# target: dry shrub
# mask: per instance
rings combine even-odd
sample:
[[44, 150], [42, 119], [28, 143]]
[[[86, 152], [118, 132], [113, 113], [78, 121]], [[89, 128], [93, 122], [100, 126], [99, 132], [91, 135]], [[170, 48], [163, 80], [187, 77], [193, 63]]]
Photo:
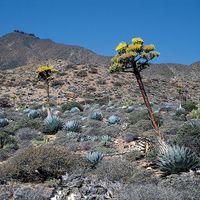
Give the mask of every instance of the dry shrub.
[[4, 177], [8, 178], [16, 179], [20, 180], [24, 182], [31, 181], [44, 181], [50, 178], [58, 178], [66, 172], [70, 171], [77, 165], [78, 165], [81, 159], [79, 156], [70, 152], [63, 147], [55, 146], [46, 145], [42, 146], [36, 147], [31, 147], [20, 151], [14, 156], [8, 160], [8, 162], [1, 166], [2, 170], [4, 173]]

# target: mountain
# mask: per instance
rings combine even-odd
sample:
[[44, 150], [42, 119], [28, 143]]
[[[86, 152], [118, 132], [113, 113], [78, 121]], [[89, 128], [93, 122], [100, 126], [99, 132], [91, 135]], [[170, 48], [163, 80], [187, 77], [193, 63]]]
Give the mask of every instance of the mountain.
[[0, 37], [0, 69], [9, 69], [30, 64], [39, 64], [43, 63], [48, 60], [57, 60], [55, 59], [66, 61], [75, 64], [94, 64], [103, 65], [103, 66], [108, 64], [111, 58], [104, 56], [100, 56], [93, 52], [87, 49], [78, 46], [58, 44], [49, 39], [41, 39], [37, 37], [33, 34], [28, 34], [23, 32], [15, 31], [4, 36]]
[[[21, 104], [26, 104], [29, 102], [42, 102], [44, 99], [44, 85], [35, 79], [36, 75], [35, 70], [39, 65], [46, 64], [52, 65], [61, 72], [56, 75], [55, 79], [52, 83], [52, 89], [51, 94], [58, 103], [65, 102], [67, 98], [83, 102], [104, 101], [112, 100], [134, 99], [138, 101], [141, 97], [136, 81], [132, 74], [123, 73], [115, 74], [111, 74], [108, 68], [110, 64], [110, 57], [100, 56], [89, 50], [81, 47], [69, 45], [58, 44], [48, 39], [41, 39], [31, 34], [20, 32], [12, 32], [0, 38], [0, 70], [0, 96], [7, 96], [16, 99], [14, 103]], [[200, 95], [200, 61], [189, 65], [175, 64], [171, 63], [153, 64], [148, 68], [142, 71], [143, 81], [151, 100], [155, 102], [175, 101], [179, 98], [188, 99], [192, 98], [198, 100]], [[184, 91], [184, 93], [180, 98], [179, 90]]]

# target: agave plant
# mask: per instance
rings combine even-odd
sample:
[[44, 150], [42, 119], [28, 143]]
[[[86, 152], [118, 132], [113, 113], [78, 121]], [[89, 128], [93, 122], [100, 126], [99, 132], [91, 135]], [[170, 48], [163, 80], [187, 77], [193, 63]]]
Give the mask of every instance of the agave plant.
[[79, 113], [80, 111], [81, 110], [77, 107], [72, 107], [70, 111], [72, 113]]
[[56, 132], [62, 128], [62, 124], [60, 120], [57, 116], [53, 116], [51, 115], [47, 117], [44, 121], [45, 128], [45, 132], [53, 134], [58, 133]]
[[90, 119], [97, 120], [101, 121], [103, 118], [103, 116], [101, 112], [99, 111], [95, 111], [91, 113], [89, 117]]
[[101, 141], [104, 142], [111, 142], [112, 141], [112, 137], [108, 135], [104, 135], [101, 137]]
[[116, 116], [117, 115], [113, 115], [109, 117], [108, 120], [109, 124], [118, 124], [120, 121], [121, 120], [120, 117]]
[[90, 152], [86, 154], [86, 160], [91, 163], [93, 164], [97, 164], [102, 158], [102, 154], [99, 152]]
[[1, 118], [0, 121], [0, 127], [4, 127], [5, 126], [9, 124], [7, 123], [9, 123], [7, 118]]
[[79, 132], [81, 130], [81, 126], [78, 121], [72, 120], [73, 121], [69, 121], [64, 125], [64, 129], [67, 131], [75, 132]]
[[161, 150], [158, 156], [158, 165], [161, 171], [165, 172], [167, 174], [172, 174], [182, 172], [186, 172], [195, 167], [198, 163], [197, 157], [195, 155], [191, 150], [185, 147], [181, 147], [177, 145], [175, 145], [169, 146], [171, 145], [166, 145], [164, 149]]
[[32, 119], [39, 117], [39, 112], [36, 110], [30, 110], [28, 113], [28, 117], [30, 118], [34, 118]]

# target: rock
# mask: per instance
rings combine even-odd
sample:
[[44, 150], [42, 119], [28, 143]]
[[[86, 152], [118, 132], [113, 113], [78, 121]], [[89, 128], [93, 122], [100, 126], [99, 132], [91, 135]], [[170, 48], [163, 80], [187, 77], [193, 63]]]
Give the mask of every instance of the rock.
[[128, 143], [134, 141], [138, 140], [138, 137], [135, 135], [131, 133], [128, 133], [123, 136], [124, 141]]
[[22, 186], [20, 187], [15, 190], [14, 191], [13, 196], [15, 200], [48, 200], [51, 194], [49, 191], [46, 195], [45, 192], [45, 188], [41, 186], [37, 187], [38, 188], [34, 188], [27, 186]]

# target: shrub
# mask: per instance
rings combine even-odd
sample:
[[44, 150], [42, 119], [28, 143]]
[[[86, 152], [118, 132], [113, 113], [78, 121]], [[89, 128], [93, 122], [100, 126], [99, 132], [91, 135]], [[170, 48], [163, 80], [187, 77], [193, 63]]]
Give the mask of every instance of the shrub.
[[175, 137], [174, 138], [174, 143], [175, 143], [181, 146], [185, 146], [189, 148], [194, 152], [199, 155], [200, 151], [200, 123], [197, 121], [189, 121], [187, 122], [186, 122], [179, 128]]
[[187, 115], [194, 119], [200, 119], [200, 108], [196, 109], [198, 110], [193, 110]]
[[65, 112], [66, 110], [70, 110], [74, 107], [80, 108], [78, 109], [81, 111], [83, 111], [83, 108], [81, 104], [77, 102], [73, 101], [69, 101], [65, 103], [61, 106], [62, 112]]
[[191, 101], [185, 101], [181, 103], [183, 108], [187, 111], [185, 112], [189, 112], [188, 113], [192, 111], [193, 110], [194, 110], [198, 109], [197, 105], [198, 104], [194, 102], [190, 100]]
[[138, 121], [134, 126], [140, 130], [145, 131], [147, 131], [153, 129], [153, 128], [152, 124], [150, 120], [145, 120], [141, 119], [143, 120]]
[[116, 199], [125, 200], [173, 200], [181, 200], [185, 199], [185, 197], [183, 193], [174, 189], [170, 187], [166, 188], [167, 187], [161, 187], [154, 184], [144, 184], [140, 183], [142, 184], [130, 184], [126, 186], [121, 190], [116, 192]]
[[199, 199], [200, 195], [199, 184], [200, 184], [200, 180], [199, 176], [196, 176], [189, 173], [186, 173], [182, 174], [173, 174], [160, 181], [159, 181], [158, 185], [162, 187], [172, 188], [182, 193], [184, 197], [184, 199], [191, 199], [195, 200]]
[[139, 160], [144, 157], [144, 155], [141, 151], [137, 150], [133, 150], [133, 151], [128, 152], [125, 157], [125, 159], [132, 162], [138, 160]]
[[131, 163], [121, 159], [122, 160], [114, 160], [116, 159], [106, 160], [104, 159], [103, 161], [98, 164], [96, 169], [95, 172], [97, 175], [98, 179], [105, 180], [107, 179], [111, 181], [124, 181], [128, 180], [129, 177], [132, 176], [132, 175], [134, 171], [134, 167]]
[[129, 122], [132, 124], [136, 124], [138, 121], [143, 120], [149, 120], [148, 111], [144, 110], [140, 111], [136, 111], [132, 112], [128, 115]]
[[8, 133], [4, 132], [0, 132], [0, 149], [17, 149], [18, 147], [17, 142], [14, 137], [9, 135]]
[[156, 177], [153, 171], [154, 170], [149, 170], [144, 168], [144, 169], [140, 167], [134, 170], [133, 175], [129, 178], [129, 182], [131, 183], [140, 184], [150, 184], [154, 183], [157, 184], [159, 180], [158, 177]]
[[42, 131], [43, 129], [43, 125], [42, 120], [38, 118], [34, 119], [29, 118], [25, 117], [22, 118], [18, 120], [19, 121], [12, 123], [14, 124], [10, 124], [5, 128], [6, 132], [13, 133], [19, 129], [22, 128], [28, 127], [34, 129], [36, 129]]
[[93, 151], [97, 151], [103, 154], [108, 154], [116, 152], [116, 149], [114, 147], [110, 146], [105, 146], [104, 144], [100, 143], [99, 145], [95, 145], [92, 149]]
[[[142, 110], [140, 111], [136, 111], [132, 112], [128, 115], [128, 119], [129, 123], [134, 125], [138, 123], [140, 120], [144, 120], [145, 124], [144, 127], [145, 129], [149, 129], [150, 127], [150, 123], [147, 123], [147, 120], [150, 121], [149, 114], [148, 116], [148, 111], [146, 110]], [[155, 119], [159, 126], [161, 126], [163, 124], [161, 116], [160, 117], [159, 113], [154, 113], [154, 115]]]
[[62, 147], [54, 146], [50, 146], [46, 146], [32, 147], [20, 151], [6, 162], [5, 164], [1, 166], [7, 178], [11, 178], [19, 180], [26, 182], [29, 181], [44, 181], [50, 178], [58, 178], [62, 175], [67, 171], [69, 172], [78, 162], [79, 156], [71, 153]]
[[165, 150], [158, 154], [158, 165], [161, 171], [165, 172], [166, 174], [170, 174], [182, 172], [186, 172], [193, 168], [197, 166], [198, 162], [197, 158], [193, 152], [187, 148], [185, 147], [180, 147], [176, 145], [170, 146], [168, 145]]

